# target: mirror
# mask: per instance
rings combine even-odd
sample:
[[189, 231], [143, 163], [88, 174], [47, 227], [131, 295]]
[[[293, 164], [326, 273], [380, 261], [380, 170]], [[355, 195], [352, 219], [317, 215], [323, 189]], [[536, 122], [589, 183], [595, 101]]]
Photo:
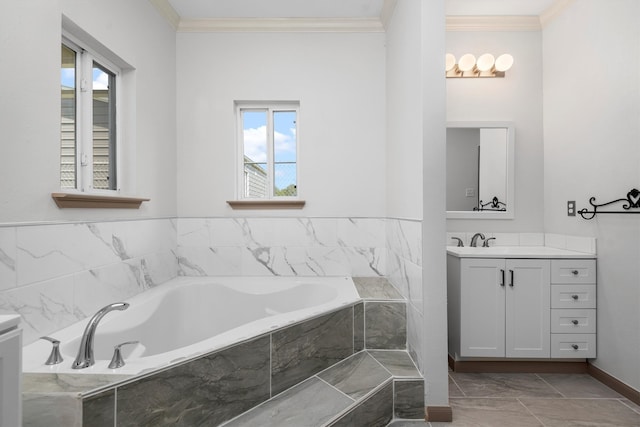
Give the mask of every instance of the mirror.
[[448, 122], [446, 142], [447, 174], [447, 219], [514, 219], [514, 125], [510, 122]]

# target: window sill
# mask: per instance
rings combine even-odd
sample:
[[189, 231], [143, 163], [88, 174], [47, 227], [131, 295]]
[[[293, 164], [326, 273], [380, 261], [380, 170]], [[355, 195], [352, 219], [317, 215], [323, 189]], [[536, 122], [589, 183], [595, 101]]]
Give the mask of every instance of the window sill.
[[142, 202], [151, 200], [149, 198], [129, 197], [91, 194], [59, 193], [51, 193], [52, 197], [59, 208], [110, 208], [133, 209], [138, 209]]
[[302, 209], [306, 202], [303, 200], [235, 200], [231, 201], [227, 201], [231, 208], [236, 210], [245, 209]]

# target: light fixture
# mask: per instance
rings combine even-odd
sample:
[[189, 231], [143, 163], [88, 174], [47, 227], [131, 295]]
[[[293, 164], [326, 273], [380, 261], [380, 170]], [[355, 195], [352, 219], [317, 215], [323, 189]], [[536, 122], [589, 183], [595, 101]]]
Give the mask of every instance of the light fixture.
[[506, 71], [512, 67], [514, 61], [512, 56], [508, 54], [503, 54], [496, 58], [491, 54], [487, 53], [480, 56], [477, 60], [473, 54], [464, 54], [457, 62], [455, 57], [452, 53], [447, 53], [445, 59], [445, 70], [447, 78], [485, 77], [504, 77]]

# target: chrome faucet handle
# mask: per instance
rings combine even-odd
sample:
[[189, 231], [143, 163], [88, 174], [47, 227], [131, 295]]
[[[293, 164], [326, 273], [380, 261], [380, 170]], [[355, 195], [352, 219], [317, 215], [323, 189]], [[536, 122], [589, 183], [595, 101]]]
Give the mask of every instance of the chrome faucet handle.
[[121, 367], [125, 365], [125, 363], [121, 353], [121, 347], [125, 345], [134, 344], [138, 344], [140, 341], [127, 341], [129, 342], [124, 342], [114, 346], [114, 353], [110, 363], [108, 366], [109, 369], [116, 369]]
[[485, 247], [489, 247], [489, 241], [493, 240], [497, 240], [496, 239], [495, 237], [492, 237], [485, 239], [482, 246]]
[[51, 352], [48, 358], [45, 363], [45, 365], [55, 365], [60, 363], [64, 360], [60, 353], [59, 348], [60, 341], [56, 339], [47, 336], [43, 336], [39, 338], [49, 341], [53, 344]]
[[457, 241], [457, 247], [464, 247], [463, 240], [457, 237], [451, 237], [452, 240]]

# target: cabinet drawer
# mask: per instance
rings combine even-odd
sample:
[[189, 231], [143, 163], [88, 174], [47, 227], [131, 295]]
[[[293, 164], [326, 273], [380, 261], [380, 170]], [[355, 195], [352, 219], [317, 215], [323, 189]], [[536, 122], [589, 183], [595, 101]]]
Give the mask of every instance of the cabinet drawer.
[[551, 333], [574, 334], [596, 334], [596, 309], [553, 309], [551, 312]]
[[596, 358], [596, 334], [551, 334], [551, 358]]
[[596, 283], [596, 265], [595, 260], [587, 259], [565, 259], [561, 260], [552, 260], [551, 265], [551, 283], [556, 284], [563, 284]]
[[551, 308], [596, 308], [596, 285], [551, 285]]

